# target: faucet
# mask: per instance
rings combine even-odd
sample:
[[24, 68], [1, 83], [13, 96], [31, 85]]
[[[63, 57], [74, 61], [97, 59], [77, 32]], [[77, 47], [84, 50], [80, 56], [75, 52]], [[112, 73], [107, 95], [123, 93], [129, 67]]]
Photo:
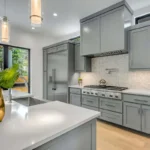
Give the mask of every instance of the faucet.
[[[9, 88], [8, 91], [8, 100], [10, 104], [12, 101], [12, 88]], [[28, 81], [22, 76], [18, 77], [24, 80], [25, 87], [28, 87]]]
[[24, 80], [24, 83], [27, 88], [28, 86], [28, 81], [24, 78], [26, 77], [20, 76], [20, 78]]

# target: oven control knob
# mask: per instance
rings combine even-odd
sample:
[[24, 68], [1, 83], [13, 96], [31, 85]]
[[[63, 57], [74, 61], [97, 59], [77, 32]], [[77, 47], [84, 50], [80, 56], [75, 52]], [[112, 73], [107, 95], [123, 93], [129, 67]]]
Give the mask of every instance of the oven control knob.
[[95, 95], [98, 95], [98, 93], [95, 93]]
[[116, 94], [115, 98], [119, 98]]
[[114, 95], [110, 95], [108, 96], [112, 98], [113, 96]]
[[88, 91], [87, 94], [90, 94]]
[[102, 94], [103, 97], [105, 97], [105, 94]]
[[95, 93], [91, 92], [92, 95]]

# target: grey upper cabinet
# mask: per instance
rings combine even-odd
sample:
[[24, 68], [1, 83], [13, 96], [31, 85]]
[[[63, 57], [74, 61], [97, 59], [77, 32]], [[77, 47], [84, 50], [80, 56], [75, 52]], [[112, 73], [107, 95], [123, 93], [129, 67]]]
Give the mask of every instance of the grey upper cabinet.
[[124, 12], [124, 7], [122, 7], [117, 9], [116, 9], [105, 14], [101, 15], [101, 22], [100, 20], [101, 26], [101, 30], [100, 34], [101, 40], [101, 53], [108, 52], [119, 50], [124, 50], [125, 48], [125, 39], [124, 24], [124, 20], [123, 16]]
[[81, 55], [101, 56], [105, 56], [119, 54], [127, 53], [127, 33], [126, 28], [132, 25], [132, 18], [133, 12], [129, 5], [124, 0], [120, 2], [107, 8], [96, 13], [86, 17], [80, 20], [81, 24]]
[[150, 134], [150, 106], [144, 106], [143, 104], [142, 109], [142, 131], [146, 133]]
[[124, 116], [123, 122], [124, 120], [124, 126], [126, 127], [140, 131], [141, 131], [141, 105], [137, 104], [127, 103], [125, 101], [124, 106], [124, 113], [123, 118]]
[[130, 59], [130, 69], [149, 69], [150, 67], [150, 58], [149, 60], [150, 52], [150, 25], [149, 27], [145, 27], [133, 29], [132, 28], [129, 32], [129, 48], [128, 46], [130, 53], [129, 52]]
[[91, 19], [81, 24], [81, 54], [82, 56], [87, 55], [92, 55], [100, 53], [100, 22], [99, 17], [98, 17]]
[[80, 53], [80, 43], [76, 44], [75, 45], [75, 72], [91, 72], [91, 58], [81, 56]]

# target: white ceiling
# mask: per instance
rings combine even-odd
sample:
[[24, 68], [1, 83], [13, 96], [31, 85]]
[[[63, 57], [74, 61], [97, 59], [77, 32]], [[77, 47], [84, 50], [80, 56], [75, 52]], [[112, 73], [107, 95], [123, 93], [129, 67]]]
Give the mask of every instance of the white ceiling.
[[[44, 19], [43, 24], [41, 28], [37, 28], [35, 31], [31, 30], [31, 28], [29, 18], [30, 13], [29, 6], [29, 1], [31, 0], [6, 0], [7, 4], [7, 15], [11, 23], [12, 24], [16, 26], [21, 26], [19, 27], [32, 32], [36, 32], [48, 34], [55, 37], [60, 37], [62, 36], [71, 34], [79, 31], [79, 21], [80, 19], [98, 11], [111, 5], [117, 2], [122, 1], [120, 0], [42, 0], [43, 4], [43, 17]], [[150, 5], [150, 0], [126, 0], [134, 11], [136, 10], [147, 6]], [[0, 16], [4, 16], [4, 0], [0, 0]], [[51, 15], [55, 12], [58, 13], [58, 17], [56, 18]]]

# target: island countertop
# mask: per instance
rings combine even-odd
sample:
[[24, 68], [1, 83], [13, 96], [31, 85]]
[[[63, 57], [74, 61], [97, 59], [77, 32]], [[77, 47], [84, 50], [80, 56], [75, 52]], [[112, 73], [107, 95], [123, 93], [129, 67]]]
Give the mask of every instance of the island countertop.
[[75, 128], [99, 116], [101, 114], [98, 112], [78, 107], [68, 104], [56, 101], [43, 104], [30, 107], [26, 107], [18, 103], [13, 101], [11, 104], [7, 103], [6, 104], [6, 114], [4, 120], [0, 124], [0, 149], [5, 150], [31, 150], [39, 146], [60, 136], [65, 133], [70, 131]]

